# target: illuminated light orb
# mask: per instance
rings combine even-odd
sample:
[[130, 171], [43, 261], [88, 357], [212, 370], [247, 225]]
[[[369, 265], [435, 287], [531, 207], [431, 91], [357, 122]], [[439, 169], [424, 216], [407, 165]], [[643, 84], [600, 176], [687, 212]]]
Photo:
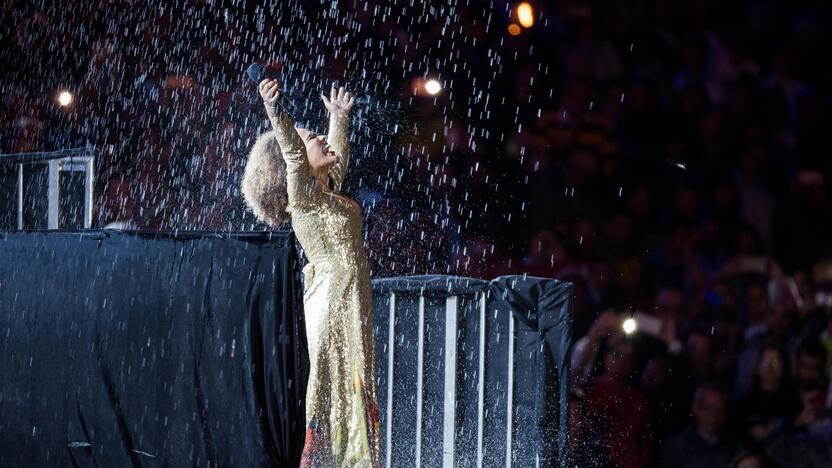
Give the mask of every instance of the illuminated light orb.
[[57, 98], [59, 105], [63, 107], [69, 106], [73, 101], [73, 96], [70, 92], [66, 91], [61, 91], [63, 92], [60, 92]]
[[520, 25], [526, 28], [532, 27], [534, 23], [534, 10], [529, 2], [521, 2], [517, 7], [516, 12], [518, 21]]
[[430, 79], [426, 81], [424, 86], [427, 93], [431, 95], [436, 95], [441, 91], [442, 87], [440, 83], [435, 79]]
[[508, 31], [510, 35], [516, 36], [520, 34], [521, 34], [521, 28], [516, 24], [513, 23], [508, 26]]
[[622, 324], [622, 328], [625, 333], [629, 335], [636, 331], [637, 325], [636, 326], [636, 321], [632, 318], [627, 318]]

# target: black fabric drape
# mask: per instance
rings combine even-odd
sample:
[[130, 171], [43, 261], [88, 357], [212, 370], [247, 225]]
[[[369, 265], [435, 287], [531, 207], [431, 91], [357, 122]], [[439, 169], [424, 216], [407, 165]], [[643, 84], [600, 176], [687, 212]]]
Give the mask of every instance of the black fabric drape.
[[129, 233], [105, 230], [74, 232], [35, 231], [0, 233], [0, 442], [0, 466], [89, 467], [254, 467], [297, 466], [302, 447], [304, 423], [303, 404], [307, 368], [298, 261], [292, 232], [250, 233]]
[[520, 465], [536, 466], [533, 454], [540, 453], [541, 466], [562, 466], [567, 466], [568, 404], [569, 364], [567, 360], [571, 341], [572, 284], [562, 281], [524, 276], [502, 276], [492, 281], [490, 287], [493, 300], [492, 307], [498, 310], [510, 310], [517, 322], [515, 357], [515, 379], [520, 383], [517, 398], [523, 402], [517, 405], [516, 421], [520, 426], [535, 425], [533, 429], [527, 428], [527, 436], [518, 438], [516, 451]]

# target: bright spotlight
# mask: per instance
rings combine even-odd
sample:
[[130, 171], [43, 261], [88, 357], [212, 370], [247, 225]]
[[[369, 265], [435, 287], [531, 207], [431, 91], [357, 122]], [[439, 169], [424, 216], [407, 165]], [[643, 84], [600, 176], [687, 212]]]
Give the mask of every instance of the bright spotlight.
[[58, 104], [63, 107], [69, 106], [73, 101], [73, 96], [70, 92], [66, 91], [61, 91], [63, 92], [60, 92], [57, 98]]
[[627, 334], [631, 334], [636, 331], [637, 327], [635, 319], [631, 318], [628, 318], [623, 321], [622, 326], [623, 331]]
[[436, 95], [441, 91], [442, 87], [440, 83], [435, 79], [430, 79], [425, 82], [425, 89], [428, 94], [432, 95]]
[[520, 25], [526, 28], [532, 27], [534, 23], [534, 10], [529, 2], [522, 2], [517, 6], [516, 13], [518, 21]]

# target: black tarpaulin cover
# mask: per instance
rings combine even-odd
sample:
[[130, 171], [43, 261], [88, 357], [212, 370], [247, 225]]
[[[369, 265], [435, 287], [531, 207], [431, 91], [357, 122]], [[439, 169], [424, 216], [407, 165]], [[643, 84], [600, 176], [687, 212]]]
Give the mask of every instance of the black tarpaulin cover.
[[292, 232], [219, 234], [215, 233], [126, 233], [114, 231], [55, 232], [33, 231], [0, 234], [0, 466], [133, 467], [259, 467], [297, 466], [303, 441], [303, 396], [306, 384], [305, 340], [303, 333], [299, 271]]

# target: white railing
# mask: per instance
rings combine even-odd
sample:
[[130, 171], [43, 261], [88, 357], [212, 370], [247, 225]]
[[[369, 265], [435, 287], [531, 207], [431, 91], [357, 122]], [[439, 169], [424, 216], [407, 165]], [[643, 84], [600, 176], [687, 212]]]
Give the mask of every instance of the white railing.
[[[31, 228], [24, 223], [27, 206], [23, 202], [29, 191], [46, 188], [46, 227], [50, 229], [73, 228], [92, 228], [94, 168], [96, 151], [94, 147], [82, 147], [49, 152], [40, 152], [5, 154], [0, 154], [0, 164], [14, 166], [17, 176], [16, 193], [17, 229]], [[67, 225], [61, 222], [62, 209], [69, 208], [62, 201], [66, 194], [62, 193], [61, 186], [62, 177], [74, 172], [79, 172], [84, 174], [83, 191], [83, 206], [79, 207], [83, 212], [82, 225]], [[26, 178], [25, 171], [45, 170], [45, 181], [38, 181], [36, 177]]]

